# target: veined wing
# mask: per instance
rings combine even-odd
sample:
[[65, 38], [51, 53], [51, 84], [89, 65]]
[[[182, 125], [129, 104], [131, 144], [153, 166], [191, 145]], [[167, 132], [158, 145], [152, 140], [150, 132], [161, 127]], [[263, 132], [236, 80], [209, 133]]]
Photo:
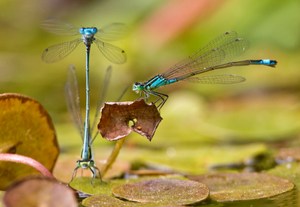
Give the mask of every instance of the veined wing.
[[166, 78], [170, 79], [188, 75], [188, 74], [196, 72], [197, 74], [208, 71], [207, 68], [218, 65], [224, 63], [241, 54], [246, 50], [248, 43], [243, 39], [237, 37], [237, 33], [233, 32], [227, 32], [212, 41], [206, 46], [187, 58], [169, 69], [168, 71], [162, 74]]
[[72, 117], [72, 119], [81, 136], [82, 139], [83, 137], [84, 132], [83, 127], [84, 127], [80, 106], [80, 101], [78, 85], [76, 73], [75, 68], [73, 65], [71, 65], [68, 72], [67, 81], [65, 85], [65, 93], [67, 104], [67, 106], [68, 110]]
[[127, 59], [125, 51], [120, 48], [108, 43], [100, 41], [101, 40], [96, 39], [95, 42], [98, 48], [103, 55], [110, 61], [117, 64], [121, 64], [127, 61], [125, 60]]
[[128, 29], [127, 28], [125, 25], [126, 24], [118, 23], [113, 23], [111, 24], [98, 29], [98, 34], [97, 32], [96, 37], [100, 39], [102, 41], [112, 41], [120, 39], [124, 37], [127, 32]]
[[78, 45], [78, 44], [82, 42], [83, 41], [79, 38], [72, 41], [62, 43], [51, 46], [48, 48], [46, 48], [42, 54], [42, 60], [48, 63], [52, 63], [58, 61], [62, 59], [71, 53]]
[[47, 31], [54, 34], [61, 35], [79, 35], [79, 28], [72, 25], [73, 24], [65, 23], [64, 22], [54, 19], [50, 19], [42, 22], [41, 27]]
[[183, 80], [185, 80], [198, 83], [205, 84], [230, 84], [244, 82], [246, 79], [244, 77], [236, 75], [230, 74], [221, 74], [219, 75], [204, 76], [198, 77], [192, 77], [185, 79]]
[[[96, 125], [99, 121], [99, 117], [100, 109], [102, 106], [105, 100], [107, 94], [110, 78], [111, 80], [112, 68], [113, 67], [109, 66], [108, 67], [106, 71], [102, 87], [101, 92], [99, 96], [99, 99], [97, 103], [95, 116], [93, 122], [91, 129], [92, 134], [94, 130], [96, 126]], [[92, 142], [94, 139], [94, 138], [90, 141]]]

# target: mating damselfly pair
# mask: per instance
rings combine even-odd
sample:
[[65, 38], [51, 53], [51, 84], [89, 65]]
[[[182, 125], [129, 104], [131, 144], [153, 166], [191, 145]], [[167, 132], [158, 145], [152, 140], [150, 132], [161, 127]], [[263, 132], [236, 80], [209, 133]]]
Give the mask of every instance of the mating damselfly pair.
[[[82, 42], [83, 42], [86, 47], [86, 61], [85, 70], [86, 82], [85, 89], [86, 93], [85, 100], [85, 119], [82, 123], [79, 98], [78, 85], [75, 73], [75, 67], [70, 67], [67, 84], [66, 85], [66, 93], [68, 106], [72, 114], [73, 119], [83, 139], [83, 144], [81, 154], [81, 159], [77, 161], [77, 165], [73, 173], [72, 180], [79, 168], [88, 169], [92, 172], [94, 178], [98, 175], [101, 177], [100, 173], [94, 162], [91, 145], [94, 139], [91, 134], [95, 126], [96, 116], [91, 129], [90, 124], [90, 80], [89, 76], [90, 66], [89, 67], [90, 59], [90, 49], [92, 44], [95, 43], [102, 54], [110, 61], [117, 64], [121, 64], [126, 62], [126, 55], [125, 51], [105, 41], [113, 41], [122, 37], [126, 31], [126, 25], [119, 23], [114, 23], [99, 29], [95, 27], [83, 27], [79, 28], [72, 25], [55, 20], [50, 20], [43, 22], [42, 27], [50, 32], [61, 35], [81, 35], [81, 37], [71, 41], [65, 42], [51, 46], [44, 50], [42, 56], [42, 60], [48, 63], [52, 63], [62, 59], [68, 55]], [[106, 76], [109, 77], [111, 69], [109, 69]], [[101, 103], [105, 98], [98, 102]], [[97, 107], [100, 108], [101, 104]]]
[[[155, 91], [160, 87], [172, 84], [179, 81], [185, 80], [207, 84], [226, 84], [237, 83], [245, 81], [244, 77], [236, 75], [228, 74], [205, 76], [198, 76], [200, 74], [215, 70], [238, 66], [261, 65], [273, 67], [277, 64], [277, 60], [263, 59], [233, 61], [234, 59], [245, 51], [248, 45], [244, 39], [239, 37], [236, 32], [226, 32], [210, 42], [207, 45], [190, 56], [172, 67], [165, 72], [155, 76], [149, 80], [144, 82], [137, 82], [133, 84], [133, 91], [140, 93], [146, 99], [151, 95], [158, 97], [156, 106], [160, 109], [167, 101], [168, 95]], [[105, 40], [110, 40], [120, 36], [115, 26], [108, 27], [102, 29], [102, 32], [98, 40], [94, 38], [99, 29], [92, 28], [81, 28], [76, 32], [82, 34], [82, 38], [76, 40], [51, 47], [45, 50], [42, 57], [47, 62], [51, 62], [59, 60], [69, 54], [82, 40], [87, 47], [86, 56], [86, 117], [84, 122], [83, 137], [83, 144], [81, 157], [74, 172], [79, 168], [90, 169], [95, 178], [97, 169], [94, 163], [91, 151], [91, 143], [93, 140], [90, 135], [89, 112], [89, 55], [91, 43], [95, 42], [99, 49], [104, 55], [109, 60], [116, 63], [121, 63], [120, 59], [124, 60], [125, 55], [124, 51], [103, 42]], [[78, 108], [78, 103], [72, 104], [78, 95], [78, 93], [69, 92], [68, 98], [74, 99], [67, 104], [74, 108]], [[68, 28], [72, 31], [74, 27], [67, 24], [56, 28], [57, 32]], [[67, 91], [72, 91], [69, 89], [78, 84], [67, 84]], [[75, 120], [79, 117], [78, 113], [72, 116]], [[77, 124], [82, 126], [81, 122], [75, 121]], [[114, 38], [108, 38], [112, 33]], [[74, 77], [68, 80], [70, 81], [74, 80]], [[50, 24], [53, 30], [54, 25]], [[113, 28], [111, 32], [108, 28]], [[60, 54], [56, 54], [55, 49]], [[108, 37], [104, 38], [107, 33]], [[73, 76], [71, 71], [71, 77]]]

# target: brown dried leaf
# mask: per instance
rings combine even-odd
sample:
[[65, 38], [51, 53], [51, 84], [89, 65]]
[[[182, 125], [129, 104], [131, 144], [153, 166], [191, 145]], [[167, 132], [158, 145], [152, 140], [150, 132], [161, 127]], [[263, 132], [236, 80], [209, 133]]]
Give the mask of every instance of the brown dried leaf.
[[155, 131], [162, 119], [159, 112], [154, 104], [146, 104], [144, 100], [145, 99], [141, 99], [133, 102], [106, 102], [104, 106], [101, 110], [102, 115], [99, 123], [98, 128], [102, 136], [103, 137], [111, 141], [120, 139], [126, 136], [132, 132], [130, 131], [134, 131], [145, 137], [150, 141], [154, 135]]

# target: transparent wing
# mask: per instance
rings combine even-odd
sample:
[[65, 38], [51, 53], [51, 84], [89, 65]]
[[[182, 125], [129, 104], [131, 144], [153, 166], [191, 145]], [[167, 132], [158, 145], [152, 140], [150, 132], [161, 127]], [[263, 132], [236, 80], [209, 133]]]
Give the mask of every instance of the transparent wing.
[[117, 40], [123, 38], [126, 34], [128, 30], [128, 29], [125, 24], [119, 23], [112, 23], [112, 24], [105, 26], [99, 29], [98, 30], [98, 34], [97, 32], [96, 37], [100, 39], [102, 41], [112, 41]]
[[122, 99], [129, 88], [133, 86], [129, 85], [126, 87], [125, 87], [119, 96], [116, 101], [118, 102], [122, 100], [120, 99]]
[[221, 64], [231, 60], [233, 58], [243, 53], [246, 49], [248, 45], [247, 41], [241, 38], [237, 38], [237, 32], [227, 32], [212, 41], [206, 46], [184, 60], [170, 68], [168, 71], [162, 74], [164, 77], [169, 79], [173, 78], [177, 78], [183, 76], [187, 76], [190, 74], [196, 73], [197, 74], [208, 71], [207, 69]]
[[97, 46], [100, 51], [107, 59], [113, 63], [120, 64], [125, 63], [127, 58], [126, 59], [126, 55], [125, 51], [120, 48], [108, 43], [106, 43], [96, 39], [95, 42]]
[[65, 85], [65, 93], [67, 105], [68, 110], [71, 115], [73, 121], [81, 136], [82, 139], [83, 137], [84, 131], [83, 126], [84, 128], [80, 106], [80, 101], [78, 85], [76, 73], [75, 68], [73, 65], [71, 65], [68, 72], [67, 81]]
[[78, 44], [82, 42], [82, 41], [80, 38], [72, 41], [71, 41], [58, 44], [51, 46], [50, 47], [45, 49], [42, 54], [42, 60], [48, 63], [51, 63], [56, 62], [62, 59], [71, 53], [78, 45]]
[[99, 99], [97, 103], [95, 116], [93, 122], [91, 129], [92, 133], [93, 132], [96, 126], [97, 122], [99, 122], [99, 117], [100, 109], [102, 106], [106, 97], [106, 96], [108, 89], [109, 84], [111, 77], [112, 72], [112, 68], [113, 67], [109, 66], [106, 71], [103, 83], [101, 92], [99, 96]]
[[246, 79], [244, 77], [236, 75], [230, 74], [223, 74], [219, 75], [206, 76], [198, 77], [191, 77], [183, 80], [199, 83], [206, 84], [230, 84], [244, 82]]
[[74, 26], [71, 24], [65, 23], [61, 21], [54, 19], [48, 19], [50, 20], [46, 20], [41, 23], [41, 27], [45, 30], [51, 33], [59, 35], [79, 35], [79, 28]]

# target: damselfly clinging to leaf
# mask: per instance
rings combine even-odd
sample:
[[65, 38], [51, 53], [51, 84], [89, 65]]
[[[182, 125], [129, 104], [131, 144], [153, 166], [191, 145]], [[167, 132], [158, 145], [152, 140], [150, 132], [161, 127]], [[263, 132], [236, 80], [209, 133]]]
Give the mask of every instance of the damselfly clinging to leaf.
[[226, 84], [237, 83], [245, 81], [245, 77], [230, 74], [226, 74], [206, 76], [195, 76], [203, 73], [218, 69], [222, 69], [235, 66], [261, 65], [273, 67], [277, 64], [276, 60], [265, 59], [253, 60], [241, 60], [232, 62], [233, 58], [241, 54], [246, 50], [248, 45], [246, 40], [239, 38], [236, 32], [226, 32], [210, 42], [206, 46], [161, 74], [157, 75], [145, 82], [136, 82], [133, 86], [133, 91], [144, 95], [146, 99], [151, 95], [158, 97], [157, 101], [160, 101], [157, 108], [161, 108], [168, 99], [168, 95], [157, 92], [155, 89], [183, 80], [191, 81], [208, 84]]

